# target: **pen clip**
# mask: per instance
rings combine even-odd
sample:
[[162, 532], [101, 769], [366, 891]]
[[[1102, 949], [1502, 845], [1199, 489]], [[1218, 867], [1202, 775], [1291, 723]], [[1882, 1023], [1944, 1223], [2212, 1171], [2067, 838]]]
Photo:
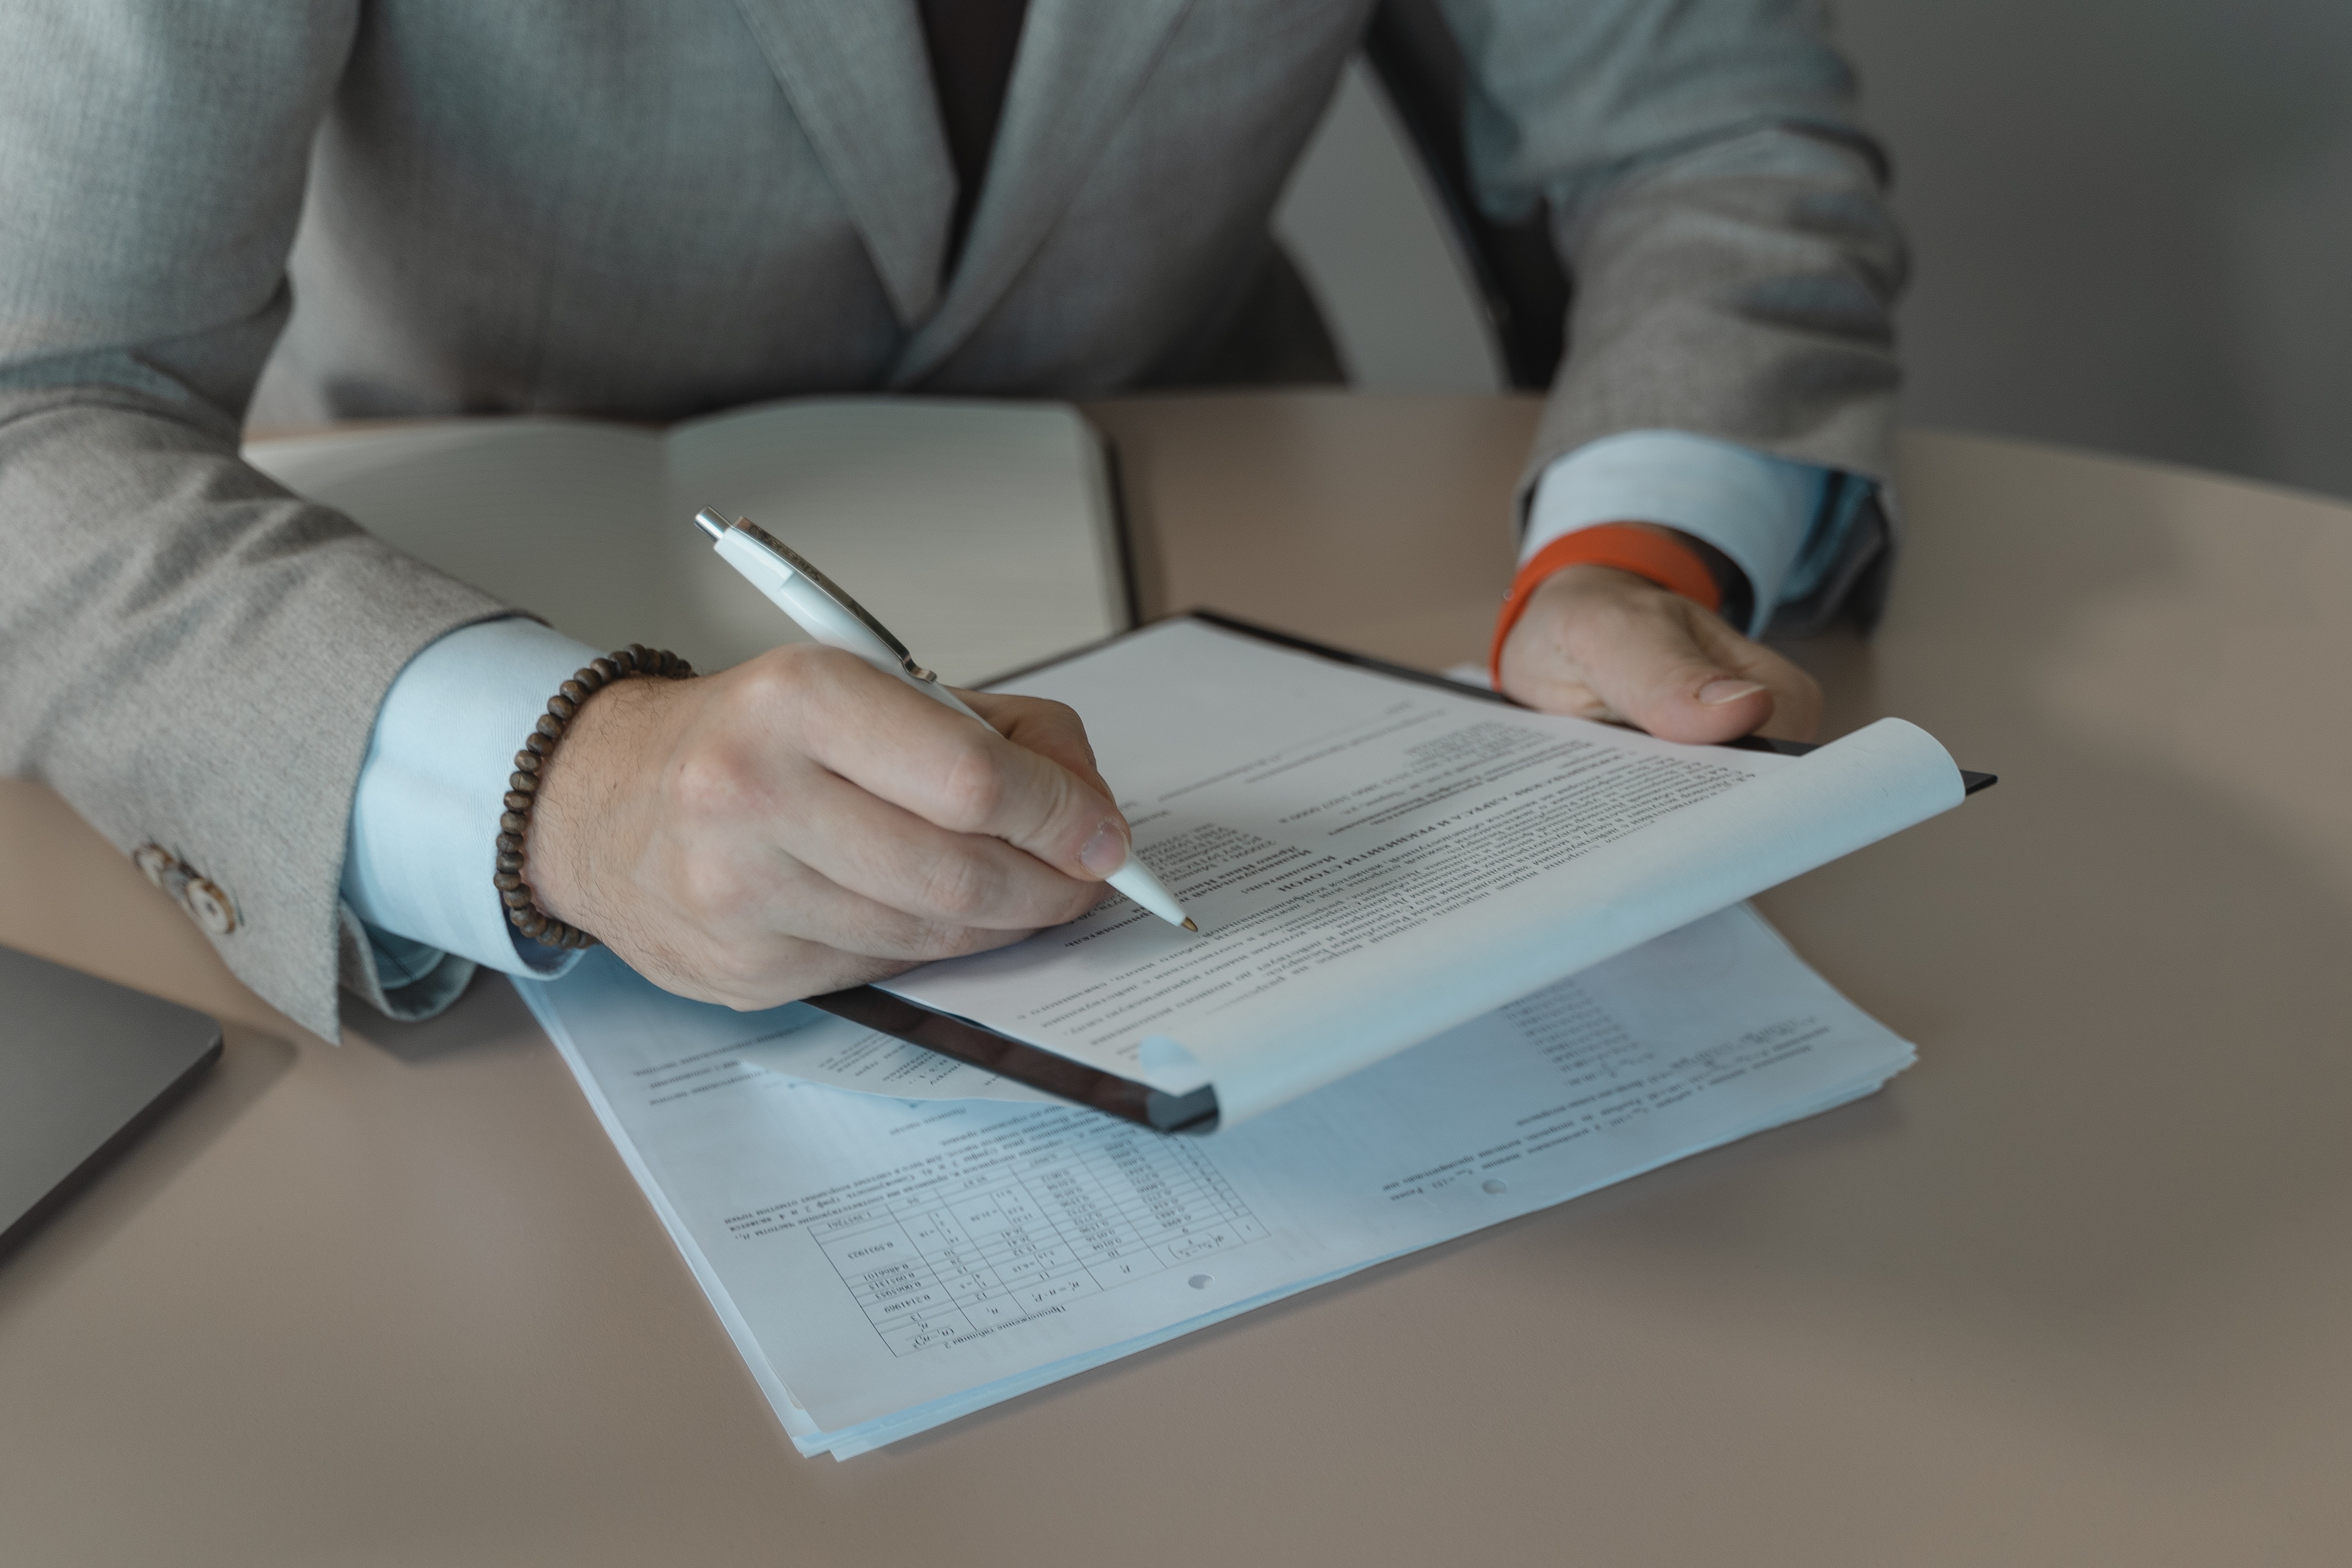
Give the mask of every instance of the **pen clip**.
[[909, 677], [920, 682], [936, 683], [936, 674], [919, 665], [906, 646], [859, 602], [794, 550], [745, 517], [739, 517], [733, 525], [764, 548], [773, 552], [811, 585], [869, 629], [897, 656]]

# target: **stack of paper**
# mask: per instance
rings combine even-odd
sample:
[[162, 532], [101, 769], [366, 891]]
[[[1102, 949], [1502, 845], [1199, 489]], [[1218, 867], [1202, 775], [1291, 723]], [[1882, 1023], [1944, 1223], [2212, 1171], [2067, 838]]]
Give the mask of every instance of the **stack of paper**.
[[846, 1458], [1333, 1279], [1870, 1092], [1913, 1061], [1912, 1048], [1836, 994], [1746, 907], [1733, 907], [1664, 936], [1238, 1126], [1203, 1137], [1169, 1136], [1055, 1103], [799, 1006], [748, 1016], [663, 994], [600, 949], [561, 983], [518, 986], [558, 1046], [799, 1448]]

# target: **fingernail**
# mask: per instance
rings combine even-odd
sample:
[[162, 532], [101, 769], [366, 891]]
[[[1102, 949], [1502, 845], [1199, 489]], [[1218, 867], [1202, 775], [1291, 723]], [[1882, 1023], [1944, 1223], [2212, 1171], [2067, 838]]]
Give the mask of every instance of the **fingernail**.
[[1719, 677], [1705, 685], [1696, 692], [1696, 698], [1703, 706], [1723, 706], [1768, 689], [1758, 682]]
[[1079, 853], [1079, 861], [1087, 870], [1099, 877], [1107, 877], [1119, 870], [1129, 856], [1129, 841], [1117, 822], [1107, 819], [1102, 822]]

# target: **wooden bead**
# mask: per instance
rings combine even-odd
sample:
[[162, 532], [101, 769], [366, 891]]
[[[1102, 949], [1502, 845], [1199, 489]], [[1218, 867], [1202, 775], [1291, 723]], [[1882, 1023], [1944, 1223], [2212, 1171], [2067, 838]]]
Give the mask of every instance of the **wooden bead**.
[[547, 747], [540, 748], [542, 756], [548, 755], [552, 748], [552, 743], [561, 739], [564, 732], [563, 721], [551, 714], [543, 714], [535, 721], [534, 729], [536, 734], [550, 743]]
[[517, 879], [517, 886], [500, 891], [501, 901], [509, 908], [520, 908], [530, 906], [533, 902], [533, 895], [529, 888], [520, 884], [520, 879]]
[[520, 855], [524, 851], [524, 840], [520, 835], [502, 831], [495, 841], [497, 849], [503, 853]]
[[527, 814], [531, 807], [533, 799], [530, 794], [520, 791], [509, 790], [503, 796], [503, 802], [509, 811], [518, 814], [527, 822]]
[[522, 912], [526, 917], [517, 923], [525, 935], [536, 937], [548, 927], [550, 918], [534, 908]]
[[608, 682], [619, 679], [623, 673], [617, 664], [612, 658], [601, 656], [592, 662], [589, 667], [604, 680]]
[[501, 850], [496, 859], [497, 871], [520, 873], [525, 867], [525, 857], [520, 852]]
[[576, 677], [562, 682], [559, 688], [560, 693], [575, 706], [583, 702], [593, 690]]
[[533, 774], [519, 770], [509, 774], [509, 789], [533, 796], [541, 781]]
[[537, 731], [535, 727], [534, 732], [526, 737], [524, 747], [526, 751], [538, 757], [543, 758], [551, 751], [554, 738]]
[[525, 888], [519, 870], [502, 869], [494, 873], [493, 883], [501, 893]]
[[520, 837], [528, 831], [528, 818], [517, 810], [509, 810], [502, 813], [499, 822], [502, 830]]

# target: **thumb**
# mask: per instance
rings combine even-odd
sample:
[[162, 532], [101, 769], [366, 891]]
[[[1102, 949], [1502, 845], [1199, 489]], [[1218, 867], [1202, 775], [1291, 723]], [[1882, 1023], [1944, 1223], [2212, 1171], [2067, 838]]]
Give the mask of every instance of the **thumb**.
[[1584, 616], [1569, 632], [1574, 656], [1592, 691], [1613, 714], [1661, 738], [1687, 743], [1717, 743], [1767, 727], [1809, 736], [1818, 720], [1819, 695], [1810, 677], [1776, 653], [1739, 635], [1710, 612], [1679, 596], [1654, 590], [1617, 601], [1612, 613]]

